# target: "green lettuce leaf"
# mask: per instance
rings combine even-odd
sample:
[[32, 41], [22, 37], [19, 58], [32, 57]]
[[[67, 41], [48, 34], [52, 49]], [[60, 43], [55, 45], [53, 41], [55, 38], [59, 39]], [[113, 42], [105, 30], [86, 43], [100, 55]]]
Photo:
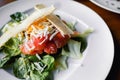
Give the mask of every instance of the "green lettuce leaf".
[[46, 65], [45, 71], [49, 71], [53, 69], [55, 60], [52, 56], [48, 55], [44, 56], [42, 61], [44, 64], [45, 65]]
[[34, 80], [45, 80], [49, 75], [51, 71], [54, 67], [54, 58], [53, 57], [49, 55], [46, 55], [41, 58], [42, 59], [36, 59], [36, 61], [32, 61], [32, 59], [36, 57], [37, 58], [39, 58], [37, 56], [29, 57], [31, 56], [27, 57], [29, 56], [23, 56], [18, 59], [16, 59], [16, 62], [14, 64], [13, 69], [15, 76], [21, 79]]
[[18, 58], [20, 59], [16, 59], [16, 60], [13, 67], [13, 71], [16, 77], [21, 78], [19, 79], [24, 79], [28, 77], [29, 75], [29, 73], [32, 69], [31, 64], [28, 59], [24, 58]]
[[62, 55], [63, 55], [73, 58], [81, 58], [82, 56], [81, 52], [80, 51], [81, 46], [81, 42], [80, 42], [73, 40], [69, 40], [68, 43], [67, 47], [69, 47], [67, 49], [65, 48], [62, 49]]
[[11, 21], [9, 22], [3, 26], [3, 28], [1, 30], [1, 34], [2, 34], [11, 29], [14, 27], [15, 27], [21, 23], [17, 22], [13, 22]]
[[75, 24], [76, 26], [77, 22], [73, 23], [66, 23], [66, 24], [71, 30], [75, 31], [76, 29], [75, 28]]
[[0, 61], [0, 68], [2, 68], [10, 59], [10, 57], [8, 56], [3, 57]]
[[89, 34], [93, 32], [95, 30], [93, 28], [89, 28], [87, 29], [82, 33], [78, 36], [80, 37], [85, 38], [87, 38]]
[[27, 16], [25, 16], [27, 15], [21, 12], [17, 12], [11, 15], [10, 16], [13, 21], [18, 22], [22, 21], [22, 20], [26, 19]]
[[45, 72], [41, 73], [39, 71], [35, 70], [31, 71], [30, 72], [30, 80], [45, 80], [49, 74], [49, 72]]
[[3, 52], [10, 56], [16, 56], [20, 54], [21, 52], [19, 48], [20, 43], [22, 43], [17, 39], [19, 38], [14, 37], [12, 38], [8, 41], [6, 43], [3, 47]]
[[68, 68], [67, 61], [68, 57], [66, 56], [60, 56], [60, 57], [56, 59], [55, 63], [56, 65], [55, 64], [55, 69], [59, 71], [64, 70]]
[[88, 29], [84, 31], [84, 32], [80, 34], [75, 37], [70, 38], [76, 41], [81, 42], [80, 52], [83, 53], [87, 46], [87, 38], [89, 34], [93, 32], [93, 29], [92, 28], [88, 28]]
[[[20, 42], [17, 38], [12, 38], [7, 42], [6, 43], [2, 48], [1, 53], [6, 53], [2, 55], [6, 56], [0, 59], [0, 66], [1, 68], [7, 65], [8, 64], [10, 64], [11, 64], [11, 60], [13, 64], [14, 60], [15, 60], [15, 56], [21, 55], [20, 54], [21, 52], [19, 48]], [[18, 57], [16, 57], [16, 58], [17, 58]], [[7, 63], [7, 64], [6, 64], [6, 63]]]

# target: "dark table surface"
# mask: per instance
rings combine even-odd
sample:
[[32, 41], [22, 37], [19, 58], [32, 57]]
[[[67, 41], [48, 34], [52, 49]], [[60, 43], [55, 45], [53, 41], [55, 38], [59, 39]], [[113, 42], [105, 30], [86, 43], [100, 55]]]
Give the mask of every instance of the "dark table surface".
[[[120, 61], [119, 63], [120, 59], [120, 14], [114, 13], [106, 10], [97, 6], [88, 0], [76, 0], [76, 1], [85, 5], [91, 8], [92, 9], [102, 17], [107, 24], [112, 34], [114, 41], [115, 48], [115, 52], [114, 55], [115, 53], [113, 64], [109, 74], [108, 75], [106, 79], [107, 80], [120, 80]], [[0, 0], [0, 7], [11, 2], [16, 1], [14, 0]]]

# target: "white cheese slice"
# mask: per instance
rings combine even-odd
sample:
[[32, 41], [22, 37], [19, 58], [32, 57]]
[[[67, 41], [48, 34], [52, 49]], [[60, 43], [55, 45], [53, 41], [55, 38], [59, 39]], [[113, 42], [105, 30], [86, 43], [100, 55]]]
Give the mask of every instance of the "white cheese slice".
[[59, 19], [56, 15], [52, 14], [51, 14], [47, 16], [48, 21], [52, 23], [61, 33], [61, 34], [65, 34], [63, 35], [68, 34], [73, 34], [73, 31], [69, 28], [67, 26], [64, 22], [63, 24], [63, 21]]
[[38, 4], [33, 8], [36, 10], [37, 10], [47, 7], [43, 4]]
[[17, 27], [11, 28], [11, 30], [6, 31], [0, 38], [0, 47], [4, 45], [9, 39], [17, 34], [22, 31], [28, 28], [29, 25], [37, 19], [40, 18], [42, 18], [52, 13], [55, 9], [55, 7], [53, 6], [52, 6], [45, 8], [41, 9], [38, 11], [33, 12], [32, 14], [19, 25]]
[[[63, 34], [73, 34], [73, 31], [67, 27], [67, 25], [62, 22], [56, 15], [52, 14], [51, 14], [47, 16], [48, 21], [52, 23], [61, 33], [61, 34], [65, 35]], [[38, 12], [38, 10], [45, 7], [45, 5], [44, 5], [39, 4], [35, 6], [35, 8]]]

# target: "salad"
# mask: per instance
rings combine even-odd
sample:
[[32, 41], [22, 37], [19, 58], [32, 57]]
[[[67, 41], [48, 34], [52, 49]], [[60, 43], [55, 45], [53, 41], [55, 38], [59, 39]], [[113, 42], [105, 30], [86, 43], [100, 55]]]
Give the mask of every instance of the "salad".
[[39, 4], [34, 7], [36, 9], [35, 10], [32, 14], [28, 15], [27, 13], [17, 12], [13, 14], [10, 15], [11, 19], [8, 23], [4, 25], [0, 32], [1, 33], [0, 42], [0, 51], [3, 56], [0, 59], [0, 68], [7, 69], [7, 68], [11, 68], [14, 74], [17, 78], [29, 80], [53, 80], [52, 76], [50, 75], [55, 75], [52, 73], [56, 70], [63, 70], [67, 69], [68, 65], [67, 60], [69, 58], [74, 58], [80, 59], [82, 56], [83, 51], [86, 49], [87, 45], [87, 41], [86, 39], [88, 35], [93, 31], [89, 29], [82, 33], [78, 32], [75, 28], [75, 24], [73, 24], [64, 20], [62, 20], [60, 16], [55, 14], [54, 13], [54, 12], [56, 8], [53, 6], [47, 7], [41, 4]]

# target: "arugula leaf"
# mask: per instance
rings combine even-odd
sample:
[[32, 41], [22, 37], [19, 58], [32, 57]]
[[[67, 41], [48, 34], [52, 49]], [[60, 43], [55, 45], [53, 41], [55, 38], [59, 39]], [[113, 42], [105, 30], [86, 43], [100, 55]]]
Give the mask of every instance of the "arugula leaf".
[[18, 22], [19, 22], [23, 20], [27, 17], [24, 13], [21, 12], [17, 12], [11, 15], [10, 16], [13, 21]]
[[68, 49], [70, 50], [65, 50], [65, 48], [62, 49], [62, 55], [63, 55], [74, 58], [81, 58], [82, 56], [82, 55], [80, 51], [81, 46], [81, 42], [80, 42], [73, 40], [69, 40], [68, 43]]

